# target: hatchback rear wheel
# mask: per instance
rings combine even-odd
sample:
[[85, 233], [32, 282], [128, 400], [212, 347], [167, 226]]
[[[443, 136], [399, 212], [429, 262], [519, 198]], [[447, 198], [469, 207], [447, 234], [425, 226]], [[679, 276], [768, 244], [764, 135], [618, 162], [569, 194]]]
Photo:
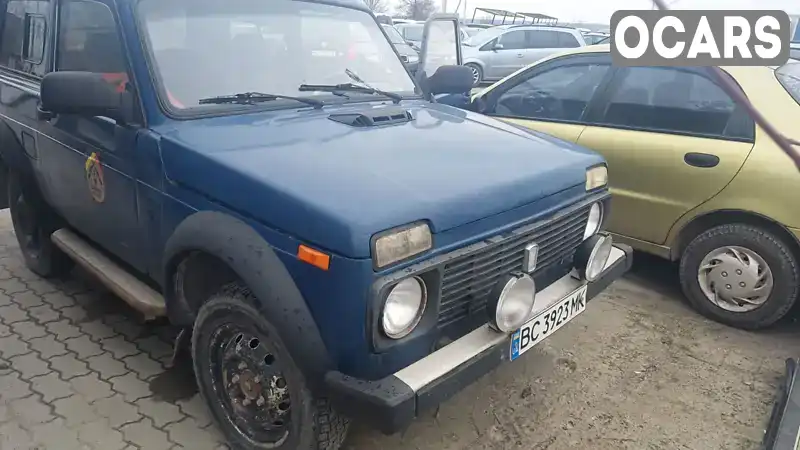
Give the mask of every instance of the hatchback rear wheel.
[[683, 291], [694, 307], [709, 318], [734, 327], [753, 330], [768, 327], [786, 315], [797, 300], [800, 280], [800, 266], [789, 245], [771, 232], [759, 227], [743, 224], [728, 224], [709, 229], [691, 241], [682, 255], [680, 266], [680, 275]]

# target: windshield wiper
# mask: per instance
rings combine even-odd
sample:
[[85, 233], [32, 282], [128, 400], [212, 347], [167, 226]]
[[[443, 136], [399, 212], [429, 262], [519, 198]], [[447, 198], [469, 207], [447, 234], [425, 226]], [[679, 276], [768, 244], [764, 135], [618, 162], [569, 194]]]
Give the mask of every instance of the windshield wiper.
[[312, 106], [318, 109], [323, 107], [325, 103], [319, 100], [309, 98], [288, 96], [276, 94], [271, 94], [256, 92], [246, 92], [240, 93], [199, 99], [198, 104], [253, 104], [283, 99], [292, 100]]
[[309, 91], [329, 92], [334, 93], [346, 91], [355, 92], [360, 92], [370, 94], [376, 94], [385, 96], [391, 99], [396, 104], [402, 100], [402, 96], [396, 93], [386, 91], [374, 88], [365, 82], [357, 75], [349, 69], [345, 69], [345, 74], [359, 84], [349, 83], [345, 83], [333, 85], [318, 85], [302, 84], [297, 89], [302, 92]]

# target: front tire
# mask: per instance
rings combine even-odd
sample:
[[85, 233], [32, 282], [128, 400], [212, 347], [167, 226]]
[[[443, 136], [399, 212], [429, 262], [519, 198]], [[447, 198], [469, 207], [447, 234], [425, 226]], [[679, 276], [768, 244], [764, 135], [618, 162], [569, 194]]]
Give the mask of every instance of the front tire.
[[343, 442], [348, 428], [348, 421], [334, 411], [325, 399], [315, 398], [308, 389], [303, 375], [297, 367], [275, 328], [255, 307], [257, 300], [248, 289], [238, 284], [232, 284], [224, 288], [201, 307], [195, 322], [192, 338], [192, 352], [194, 368], [200, 392], [226, 438], [235, 449], [248, 450], [337, 450]]
[[75, 263], [52, 242], [50, 235], [59, 228], [58, 217], [43, 200], [34, 184], [25, 179], [18, 173], [11, 171], [8, 175], [8, 189], [10, 213], [16, 237], [22, 254], [28, 268], [38, 275], [46, 278], [64, 275], [72, 269]]
[[772, 325], [785, 316], [797, 300], [800, 271], [797, 259], [786, 242], [762, 228], [744, 224], [728, 224], [709, 229], [692, 240], [683, 253], [680, 264], [680, 280], [685, 295], [699, 312], [714, 320], [740, 329], [753, 330], [765, 328]]

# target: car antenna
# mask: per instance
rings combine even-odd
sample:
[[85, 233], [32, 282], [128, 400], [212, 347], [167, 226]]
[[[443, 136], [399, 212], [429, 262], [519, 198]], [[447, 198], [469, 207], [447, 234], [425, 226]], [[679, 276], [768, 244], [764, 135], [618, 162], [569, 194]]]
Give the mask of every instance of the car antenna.
[[[710, 66], [708, 69], [726, 93], [737, 103], [745, 109], [749, 115], [792, 160], [799, 171], [800, 169], [800, 151], [793, 146], [800, 146], [800, 141], [789, 138], [781, 134], [752, 104], [744, 94], [732, 80], [717, 66]], [[666, 11], [670, 9], [663, 0], [652, 0], [659, 10]]]

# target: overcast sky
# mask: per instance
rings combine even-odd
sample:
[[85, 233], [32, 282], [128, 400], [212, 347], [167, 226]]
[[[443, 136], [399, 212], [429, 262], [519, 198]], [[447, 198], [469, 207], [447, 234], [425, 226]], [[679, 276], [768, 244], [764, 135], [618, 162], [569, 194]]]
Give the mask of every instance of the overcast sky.
[[[465, 1], [467, 8], [467, 16], [471, 18], [475, 7], [481, 7], [523, 12], [542, 13], [556, 17], [562, 21], [578, 21], [607, 23], [614, 11], [622, 9], [651, 9], [653, 3], [649, 0], [562, 0], [548, 1], [526, 0], [462, 0], [462, 6], [459, 10], [463, 11]], [[676, 9], [777, 9], [784, 10], [791, 14], [800, 14], [800, 0], [665, 0], [670, 7]], [[446, 1], [448, 12], [454, 12], [460, 0], [436, 0], [441, 5]]]

